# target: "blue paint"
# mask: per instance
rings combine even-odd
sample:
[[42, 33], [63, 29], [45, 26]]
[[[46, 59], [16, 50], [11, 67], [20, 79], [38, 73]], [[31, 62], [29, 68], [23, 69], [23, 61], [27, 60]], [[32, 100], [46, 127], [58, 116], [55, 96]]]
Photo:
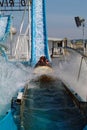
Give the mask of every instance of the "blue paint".
[[4, 42], [7, 38], [10, 32], [11, 25], [12, 19], [11, 15], [6, 15], [4, 16], [0, 15], [0, 42]]
[[8, 59], [8, 58], [5, 52], [2, 48], [1, 46], [0, 48], [1, 56], [5, 58], [6, 62]]
[[15, 124], [13, 119], [12, 112], [10, 110], [7, 115], [0, 121], [0, 130], [17, 130], [17, 126]]
[[30, 63], [31, 61], [31, 66], [34, 66], [38, 61], [41, 56], [46, 56], [46, 58], [50, 61], [49, 51], [48, 44], [47, 34], [46, 23], [46, 10], [45, 8], [46, 4], [45, 0], [32, 0], [32, 4], [31, 17], [32, 15], [31, 19], [32, 23], [31, 24], [31, 58]]

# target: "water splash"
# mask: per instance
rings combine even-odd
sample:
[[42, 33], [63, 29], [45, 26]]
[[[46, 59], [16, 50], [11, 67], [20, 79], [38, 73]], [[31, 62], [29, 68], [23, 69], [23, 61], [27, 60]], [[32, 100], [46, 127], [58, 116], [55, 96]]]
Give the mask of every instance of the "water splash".
[[[0, 105], [0, 116], [3, 112], [4, 114], [10, 107], [10, 102], [13, 96], [15, 96], [19, 88], [20, 88], [24, 87], [25, 83], [30, 81], [33, 77], [34, 80], [36, 77], [42, 75], [40, 74], [34, 74], [33, 68], [28, 67], [24, 67], [22, 64], [18, 63], [15, 64], [6, 62], [4, 58], [0, 57]], [[87, 85], [86, 87], [87, 81], [87, 67], [85, 61], [83, 60], [81, 71], [81, 73], [78, 81], [78, 75], [81, 59], [81, 55], [72, 51], [66, 58], [65, 56], [65, 61], [61, 61], [57, 60], [56, 62], [53, 63], [53, 72], [47, 75], [50, 75], [54, 77], [56, 77], [67, 83], [68, 83], [69, 86], [79, 94], [84, 101], [86, 101], [87, 99]], [[29, 87], [35, 87], [30, 85]], [[57, 61], [57, 65], [56, 64]]]
[[55, 65], [54, 72], [55, 76], [59, 77], [61, 80], [67, 83], [68, 83], [69, 86], [79, 94], [84, 101], [87, 101], [87, 66], [85, 60], [83, 60], [81, 68], [81, 72], [78, 80], [78, 77], [79, 69], [81, 61], [82, 56], [76, 52], [72, 51], [71, 50], [69, 54], [66, 58], [65, 56], [65, 61], [57, 61], [58, 63], [56, 67]]
[[16, 96], [17, 92], [21, 87], [22, 89], [27, 81], [28, 83], [30, 79], [31, 81], [32, 76], [32, 72], [31, 74], [32, 69], [28, 67], [26, 68], [21, 64], [17, 63], [15, 64], [6, 62], [1, 56], [0, 58], [0, 115], [5, 114], [8, 110], [10, 107], [10, 105], [12, 97]]
[[[29, 88], [26, 92], [25, 98], [24, 100], [24, 104], [23, 109], [24, 107], [23, 116], [23, 124], [25, 129], [28, 130], [37, 130], [35, 129], [41, 130], [56, 129], [54, 130], [63, 129], [61, 130], [67, 129], [65, 130], [69, 129], [76, 130], [74, 129], [82, 130], [86, 123], [83, 116], [70, 97], [67, 93], [65, 88], [61, 81], [62, 80], [55, 79], [54, 77], [45, 75], [42, 75], [33, 80]], [[27, 119], [27, 123], [26, 121]]]

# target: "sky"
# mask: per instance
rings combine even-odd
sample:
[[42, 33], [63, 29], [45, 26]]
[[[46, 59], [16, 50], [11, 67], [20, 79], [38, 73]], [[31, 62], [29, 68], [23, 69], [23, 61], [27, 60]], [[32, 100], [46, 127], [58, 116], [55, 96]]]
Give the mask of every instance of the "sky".
[[83, 38], [83, 27], [81, 26], [82, 27], [77, 27], [75, 21], [74, 17], [78, 16], [85, 19], [84, 36], [84, 38], [87, 38], [87, 0], [46, 0], [46, 9], [47, 25], [47, 32], [49, 37], [62, 38], [68, 37], [66, 38], [70, 39], [74, 39]]
[[[45, 0], [46, 2], [46, 15], [47, 31], [48, 37], [60, 38], [64, 38], [67, 37], [69, 39], [82, 39], [83, 37], [83, 27], [81, 26], [82, 27], [77, 27], [75, 21], [74, 17], [78, 16], [84, 18], [85, 20], [84, 34], [84, 38], [86, 38], [87, 40], [87, 0]], [[17, 24], [18, 24], [18, 22], [17, 17], [21, 19], [22, 16], [20, 16], [20, 12], [17, 12], [16, 15], [16, 23], [15, 20], [15, 16], [13, 13], [14, 19], [14, 23]], [[22, 14], [23, 16], [23, 11]], [[5, 13], [6, 15], [6, 12]]]

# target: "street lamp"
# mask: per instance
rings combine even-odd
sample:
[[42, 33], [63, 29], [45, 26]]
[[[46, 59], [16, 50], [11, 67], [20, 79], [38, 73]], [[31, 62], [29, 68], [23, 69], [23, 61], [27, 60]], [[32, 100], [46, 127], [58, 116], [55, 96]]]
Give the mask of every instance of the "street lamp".
[[82, 37], [83, 41], [84, 51], [85, 54], [86, 44], [84, 38], [84, 33], [85, 23], [85, 19], [78, 16], [76, 17], [75, 18], [75, 22], [77, 27], [78, 27], [82, 26], [83, 38]]

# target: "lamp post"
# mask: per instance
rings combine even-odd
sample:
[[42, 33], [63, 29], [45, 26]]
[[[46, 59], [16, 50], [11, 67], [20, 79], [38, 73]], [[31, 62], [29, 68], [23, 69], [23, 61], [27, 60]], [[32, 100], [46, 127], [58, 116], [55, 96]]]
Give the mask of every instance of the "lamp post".
[[78, 27], [82, 26], [82, 38], [83, 42], [82, 40], [84, 50], [84, 54], [85, 54], [86, 46], [85, 40], [84, 37], [85, 32], [84, 34], [85, 23], [85, 19], [82, 18], [78, 16], [76, 17], [75, 18], [76, 26]]
[[84, 36], [85, 32], [84, 33], [85, 25], [85, 20], [83, 18], [82, 25], [83, 36], [82, 40], [83, 38], [83, 43], [84, 53], [85, 55], [86, 48], [85, 37], [84, 38], [85, 34]]

